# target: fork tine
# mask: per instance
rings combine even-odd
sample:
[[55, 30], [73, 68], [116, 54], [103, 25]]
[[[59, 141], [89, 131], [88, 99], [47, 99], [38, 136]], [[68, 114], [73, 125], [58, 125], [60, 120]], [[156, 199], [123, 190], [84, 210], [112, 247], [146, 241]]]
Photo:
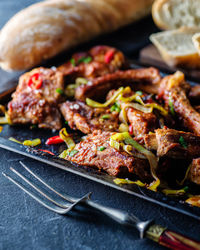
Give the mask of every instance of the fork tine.
[[19, 162], [23, 167], [25, 169], [39, 181], [48, 188], [62, 198], [70, 202], [75, 202], [79, 199], [70, 196], [68, 195], [64, 195], [59, 192], [50, 186], [40, 177], [31, 171], [23, 162], [19, 161]]
[[[54, 212], [61, 214], [65, 214], [67, 209], [65, 208], [66, 209], [59, 207], [55, 206], [52, 204], [51, 206], [47, 204], [48, 203], [44, 201], [39, 197], [37, 196], [33, 193], [27, 189], [21, 184], [8, 175], [3, 172], [2, 173], [3, 175], [12, 182], [25, 192], [34, 199], [42, 205], [48, 209]], [[69, 208], [71, 207], [70, 205]]]
[[72, 204], [65, 204], [67, 203], [63, 204], [59, 203], [55, 200], [51, 198], [51, 197], [46, 194], [40, 189], [35, 185], [32, 183], [24, 176], [15, 169], [11, 167], [10, 166], [10, 170], [14, 172], [16, 174], [27, 183], [33, 188], [47, 199], [56, 205], [60, 207], [64, 208], [68, 207], [67, 208]]

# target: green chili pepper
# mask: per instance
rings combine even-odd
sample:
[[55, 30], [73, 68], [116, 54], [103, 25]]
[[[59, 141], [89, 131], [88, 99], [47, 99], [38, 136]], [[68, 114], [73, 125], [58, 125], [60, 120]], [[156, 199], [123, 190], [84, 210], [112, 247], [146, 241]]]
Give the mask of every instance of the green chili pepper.
[[109, 119], [110, 117], [110, 115], [106, 114], [101, 117], [103, 119]]
[[73, 151], [68, 152], [68, 154], [71, 158], [72, 157], [80, 151], [75, 150], [71, 150]]
[[88, 63], [92, 61], [92, 57], [88, 56], [89, 57], [80, 57], [82, 58], [78, 59], [78, 63], [82, 63], [83, 62], [87, 64]]
[[170, 95], [168, 102], [171, 114], [174, 116], [175, 116], [175, 112], [173, 102], [171, 97]]
[[99, 148], [98, 146], [98, 151], [104, 151], [106, 148], [107, 147], [101, 146]]
[[71, 58], [70, 61], [73, 67], [74, 66], [75, 68], [76, 64], [75, 59], [73, 58]]
[[57, 88], [56, 91], [57, 93], [62, 95], [63, 94], [64, 94], [63, 90], [61, 88]]
[[179, 141], [180, 145], [184, 148], [187, 149], [187, 143], [183, 137], [184, 136], [180, 136]]

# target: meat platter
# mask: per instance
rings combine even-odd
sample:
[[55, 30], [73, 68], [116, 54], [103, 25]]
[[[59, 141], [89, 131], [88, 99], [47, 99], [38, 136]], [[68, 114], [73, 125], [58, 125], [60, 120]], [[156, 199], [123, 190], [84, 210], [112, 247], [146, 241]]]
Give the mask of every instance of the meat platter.
[[46, 68], [42, 67], [36, 68], [24, 74], [20, 77], [18, 86], [9, 103], [6, 112], [1, 105], [1, 123], [10, 123], [10, 125], [4, 125], [0, 137], [0, 147], [2, 147], [85, 177], [113, 187], [177, 211], [200, 220], [200, 208], [190, 205], [198, 202], [200, 191], [199, 187], [200, 183], [199, 171], [200, 165], [200, 119], [198, 102], [200, 86], [191, 86], [185, 79], [184, 74], [179, 71], [166, 77], [157, 69], [152, 67], [146, 68], [134, 68], [119, 50], [106, 46], [95, 46], [88, 51], [75, 53], [67, 62], [58, 67]]

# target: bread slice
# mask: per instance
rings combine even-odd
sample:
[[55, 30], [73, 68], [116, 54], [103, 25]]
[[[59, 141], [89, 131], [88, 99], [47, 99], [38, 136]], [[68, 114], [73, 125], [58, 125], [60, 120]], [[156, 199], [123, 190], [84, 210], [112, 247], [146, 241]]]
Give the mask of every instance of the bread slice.
[[192, 40], [194, 45], [196, 49], [200, 56], [200, 33], [195, 33], [197, 34], [193, 35]]
[[156, 46], [160, 53], [164, 61], [171, 67], [178, 66], [190, 68], [200, 68], [200, 57], [192, 41], [192, 38], [195, 33], [200, 32], [200, 28], [195, 28], [183, 27], [181, 28], [176, 30], [170, 31], [165, 31], [150, 35], [150, 39], [155, 46]]
[[189, 27], [193, 27], [195, 26], [200, 27], [200, 0], [156, 0], [153, 5], [152, 8], [152, 14], [154, 21], [158, 27], [165, 30], [176, 29], [185, 26]]

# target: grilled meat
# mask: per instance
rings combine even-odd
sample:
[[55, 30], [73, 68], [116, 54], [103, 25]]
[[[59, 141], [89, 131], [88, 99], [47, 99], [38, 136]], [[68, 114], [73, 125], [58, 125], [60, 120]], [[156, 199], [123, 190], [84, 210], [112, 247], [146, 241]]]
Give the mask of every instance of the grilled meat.
[[166, 105], [168, 106], [172, 109], [173, 108], [174, 110], [181, 122], [183, 122], [184, 127], [197, 135], [200, 135], [200, 113], [199, 113], [194, 109], [190, 103], [190, 102], [187, 97], [187, 93], [190, 88], [189, 84], [186, 83], [182, 77], [180, 73], [179, 73], [175, 75], [169, 76], [163, 79], [161, 85], [160, 89], [160, 93], [165, 101]]
[[73, 129], [77, 129], [81, 131], [86, 134], [88, 134], [95, 130], [112, 131], [117, 131], [118, 129], [119, 123], [118, 114], [117, 112], [113, 112], [111, 113], [109, 109], [101, 108], [92, 108], [86, 105], [85, 103], [78, 101], [70, 102], [68, 101], [60, 105], [60, 109], [65, 119], [68, 123], [69, 126]]
[[12, 124], [38, 124], [38, 127], [43, 128], [56, 129], [60, 129], [62, 126], [60, 113], [58, 109], [58, 103], [62, 101], [61, 95], [55, 90], [59, 89], [61, 92], [64, 88], [63, 83], [63, 77], [61, 73], [53, 71], [52, 69], [48, 69], [40, 67], [33, 70], [21, 76], [16, 90], [12, 96], [13, 99], [9, 102], [8, 107], [8, 114], [10, 118]]
[[126, 152], [121, 152], [110, 146], [109, 141], [112, 134], [111, 132], [94, 131], [93, 133], [89, 135], [74, 148], [77, 152], [74, 156], [67, 155], [65, 159], [76, 163], [81, 165], [95, 167], [99, 169], [99, 170], [103, 170], [114, 176], [124, 177], [131, 176], [135, 176], [141, 178], [139, 179], [148, 183], [152, 181], [152, 177], [151, 177], [149, 165], [147, 160], [136, 158], [127, 154]]
[[75, 99], [84, 101], [87, 97], [92, 98], [98, 99], [99, 98], [106, 95], [108, 91], [114, 88], [116, 89], [117, 88], [121, 86], [125, 86], [140, 82], [151, 84], [157, 84], [160, 82], [161, 78], [158, 70], [154, 68], [148, 68], [144, 69], [133, 69], [122, 71], [116, 71], [115, 73], [107, 74], [107, 75], [96, 78], [95, 79], [88, 82], [88, 84], [82, 85], [77, 88], [75, 92]]
[[83, 52], [77, 53], [73, 55], [71, 61], [68, 62], [58, 67], [59, 72], [60, 71], [66, 76], [70, 77], [71, 80], [76, 78], [79, 77], [84, 77], [90, 79], [110, 73], [114, 72], [119, 69], [126, 67], [126, 64], [128, 67], [128, 64], [123, 54], [118, 50], [114, 48], [107, 46], [96, 46], [87, 52]]
[[172, 129], [157, 129], [156, 131], [155, 129], [155, 134], [145, 135], [144, 139], [145, 143], [145, 146], [150, 150], [157, 150], [157, 154], [159, 157], [166, 156], [173, 158], [183, 159], [190, 158], [194, 158], [200, 156], [200, 136], [195, 136], [194, 134], [187, 132], [180, 131]]
[[196, 158], [195, 160], [194, 158], [191, 164], [191, 167], [189, 171], [188, 178], [190, 181], [196, 184], [200, 185], [200, 158]]
[[127, 113], [127, 117], [132, 127], [132, 134], [133, 132], [134, 136], [138, 136], [147, 134], [151, 131], [153, 132], [158, 126], [158, 122], [156, 117], [155, 114], [151, 113], [144, 113], [138, 110], [132, 108], [128, 108]]

